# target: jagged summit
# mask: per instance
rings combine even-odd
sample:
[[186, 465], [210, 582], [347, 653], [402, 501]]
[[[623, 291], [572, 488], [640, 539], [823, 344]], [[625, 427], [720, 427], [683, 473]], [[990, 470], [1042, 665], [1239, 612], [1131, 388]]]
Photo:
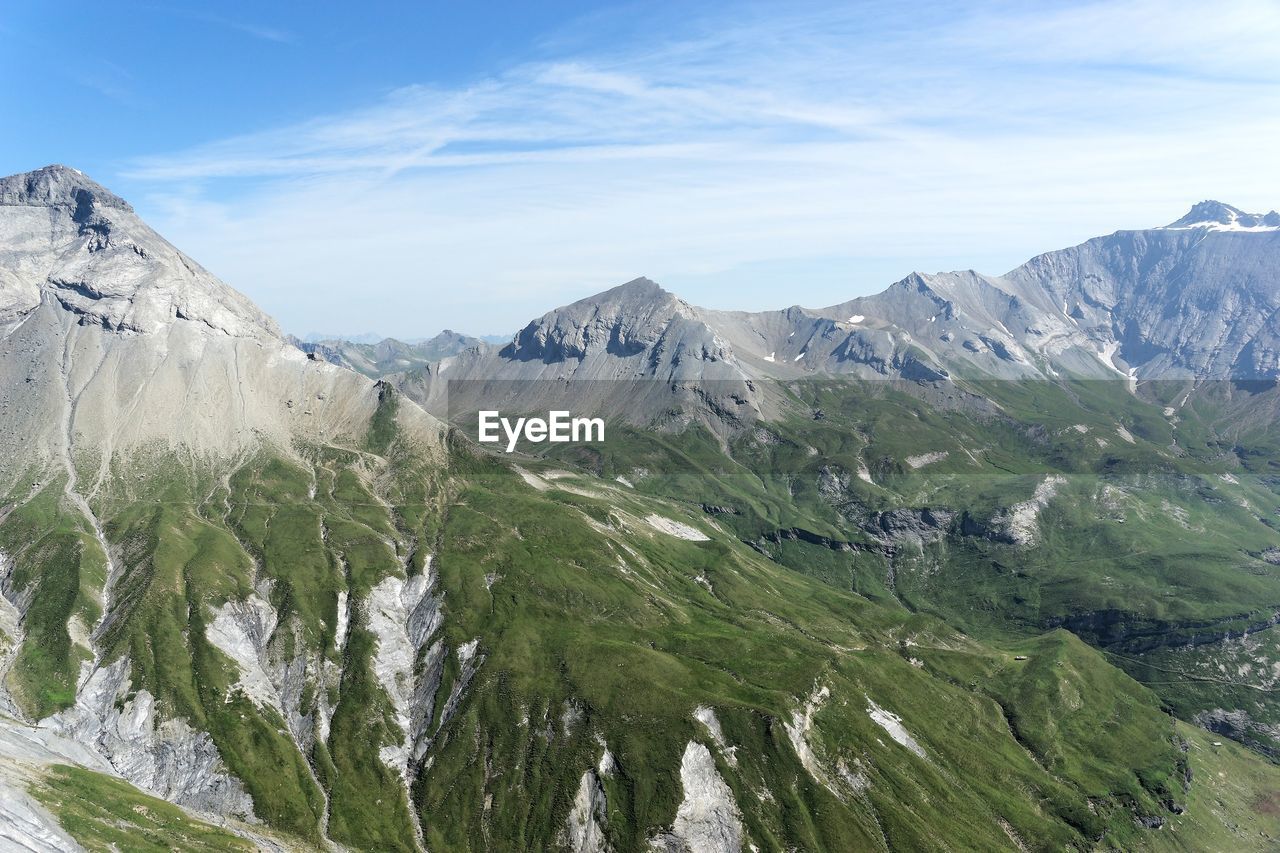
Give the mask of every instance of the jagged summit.
[[958, 378], [1053, 379], [1068, 375], [1133, 382], [1159, 378], [1274, 378], [1280, 375], [1280, 344], [1271, 326], [1257, 322], [1280, 309], [1274, 282], [1279, 259], [1272, 239], [1198, 239], [1209, 231], [1280, 232], [1280, 213], [1250, 214], [1220, 202], [1205, 201], [1167, 228], [1119, 232], [1038, 256], [1004, 275], [992, 276], [969, 270], [929, 274], [914, 272], [879, 293], [812, 310], [799, 307], [760, 312], [716, 310], [694, 306], [643, 277], [548, 312], [525, 326], [508, 345], [458, 359], [409, 381], [414, 395], [433, 406], [429, 384], [447, 370], [448, 380], [667, 378], [686, 380], [757, 378], [790, 379], [810, 375], [907, 379], [935, 382]]
[[0, 179], [0, 205], [23, 206], [67, 207], [81, 211], [94, 207], [103, 207], [132, 212], [133, 208], [125, 201], [76, 169], [58, 164], [53, 164], [33, 171], [11, 175]]
[[265, 444], [287, 449], [299, 435], [316, 442], [338, 434], [359, 436], [379, 400], [368, 380], [329, 365], [314, 363], [285, 341], [276, 323], [245, 296], [217, 279], [148, 226], [126, 202], [73, 168], [54, 166], [0, 180], [0, 340], [11, 357], [0, 360], [0, 404], [6, 428], [0, 436], [0, 490], [25, 468], [71, 470], [81, 451], [108, 462], [139, 447], [181, 449], [208, 459], [227, 459]]
[[71, 313], [78, 321], [125, 333], [161, 333], [176, 323], [190, 322], [217, 333], [278, 343], [281, 335], [275, 323], [243, 295], [219, 281], [151, 229], [125, 201], [74, 168], [56, 165], [0, 179], [0, 324], [16, 322], [45, 302]]
[[1214, 200], [1205, 200], [1194, 205], [1186, 215], [1164, 228], [1169, 229], [1202, 228], [1212, 230], [1249, 231], [1267, 231], [1280, 230], [1280, 214], [1273, 210], [1266, 214], [1253, 214], [1247, 213], [1231, 205]]
[[503, 351], [514, 358], [557, 361], [563, 358], [581, 358], [597, 350], [613, 353], [636, 353], [663, 335], [676, 319], [690, 320], [696, 316], [695, 309], [651, 280], [641, 277], [549, 312], [528, 324]]

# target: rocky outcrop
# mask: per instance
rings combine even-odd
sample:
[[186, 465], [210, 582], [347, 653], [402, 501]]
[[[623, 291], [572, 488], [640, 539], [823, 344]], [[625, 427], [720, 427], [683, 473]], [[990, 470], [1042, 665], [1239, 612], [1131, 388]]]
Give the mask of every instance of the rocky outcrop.
[[693, 713], [694, 718], [704, 726], [711, 737], [717, 748], [731, 767], [737, 767], [737, 747], [729, 745], [723, 731], [718, 718], [714, 709], [707, 706], [698, 706]]
[[896, 714], [884, 709], [867, 697], [867, 714], [878, 725], [896, 742], [920, 758], [926, 758], [925, 751], [905, 727], [901, 718]]
[[1231, 709], [1215, 708], [1199, 712], [1193, 717], [1193, 722], [1205, 729], [1240, 742], [1275, 760], [1280, 760], [1280, 725], [1270, 725], [1252, 718], [1247, 711], [1240, 709]]
[[944, 508], [904, 508], [875, 513], [863, 522], [862, 529], [888, 549], [896, 549], [908, 544], [917, 548], [937, 542], [946, 536], [957, 513]]
[[10, 578], [15, 562], [6, 554], [0, 551], [0, 712], [17, 719], [24, 718], [6, 687], [7, 676], [14, 663], [24, 637], [22, 621], [23, 613], [29, 601], [29, 596], [14, 588]]
[[651, 848], [666, 853], [739, 853], [743, 847], [744, 837], [741, 815], [732, 791], [721, 776], [707, 747], [691, 740], [687, 745], [681, 761], [680, 774], [683, 796], [671, 830], [654, 836], [650, 841]]
[[815, 716], [831, 696], [827, 686], [817, 686], [797, 710], [793, 711], [790, 721], [784, 723], [784, 729], [799, 760], [812, 779], [839, 796], [839, 792], [819, 758], [811, 738]]
[[253, 818], [252, 802], [240, 782], [226, 769], [211, 738], [178, 718], [163, 719], [158, 715], [155, 698], [145, 689], [132, 693], [128, 657], [123, 657], [110, 664], [86, 671], [74, 706], [41, 722], [41, 726], [91, 749], [107, 761], [118, 774], [135, 785], [161, 797], [202, 812], [246, 818]]
[[0, 717], [0, 849], [38, 853], [63, 853], [82, 849], [62, 827], [56, 818], [29, 793], [28, 788], [49, 765], [70, 765], [109, 775], [114, 772], [110, 765], [94, 752], [79, 743], [59, 736], [48, 729], [32, 727]]
[[[458, 647], [455, 653], [458, 667], [458, 674], [451, 687], [450, 692], [442, 709], [436, 733], [443, 729], [454, 716], [479, 667], [484, 662], [484, 655], [479, 650], [479, 638], [467, 642]], [[425, 744], [429, 748], [429, 740]]]
[[373, 663], [374, 673], [390, 700], [403, 737], [402, 743], [381, 747], [381, 759], [410, 783], [410, 763], [415, 759], [426, 738], [425, 728], [433, 714], [435, 697], [442, 673], [443, 647], [439, 642], [428, 652], [419, 670], [415, 670], [419, 655], [439, 629], [442, 617], [438, 601], [432, 592], [436, 581], [428, 558], [424, 571], [405, 580], [394, 576], [384, 578], [370, 592], [365, 604], [365, 623], [378, 641]]
[[214, 611], [213, 619], [206, 624], [206, 640], [234, 662], [239, 674], [236, 686], [255, 705], [273, 708], [285, 719], [291, 738], [302, 754], [308, 754], [317, 741], [326, 741], [333, 710], [328, 704], [329, 691], [337, 686], [339, 675], [337, 666], [313, 650], [304, 650], [300, 625], [294, 618], [281, 627], [277, 611], [262, 595], [255, 593], [243, 601], [228, 601]]
[[228, 601], [216, 610], [213, 618], [206, 626], [206, 638], [211, 644], [234, 662], [240, 673], [237, 685], [248, 698], [260, 707], [266, 705], [284, 714], [282, 702], [276, 688], [266, 670], [266, 651], [268, 643], [276, 630], [278, 615], [269, 602], [255, 594], [243, 601]]
[[607, 801], [604, 788], [595, 769], [589, 769], [583, 773], [561, 840], [571, 853], [605, 853], [611, 849], [607, 841], [605, 830], [607, 818]]
[[868, 550], [868, 546], [864, 543], [855, 543], [821, 535], [800, 527], [792, 527], [765, 533], [761, 537], [762, 542], [779, 543], [786, 541], [799, 541], [841, 552], [852, 552]]
[[1038, 521], [1041, 512], [1067, 482], [1066, 478], [1059, 475], [1048, 475], [1037, 485], [1031, 498], [1026, 501], [1015, 504], [997, 515], [993, 520], [993, 526], [998, 538], [1017, 546], [1029, 547], [1037, 543], [1040, 533]]

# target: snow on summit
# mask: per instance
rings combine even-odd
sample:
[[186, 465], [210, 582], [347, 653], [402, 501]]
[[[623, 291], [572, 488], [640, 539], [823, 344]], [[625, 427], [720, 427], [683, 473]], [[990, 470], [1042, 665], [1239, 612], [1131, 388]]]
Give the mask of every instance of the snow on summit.
[[1199, 228], [1216, 231], [1265, 232], [1280, 230], [1280, 214], [1273, 210], [1266, 214], [1253, 214], [1247, 213], [1231, 205], [1211, 200], [1207, 200], [1194, 205], [1185, 216], [1161, 230], [1173, 230]]

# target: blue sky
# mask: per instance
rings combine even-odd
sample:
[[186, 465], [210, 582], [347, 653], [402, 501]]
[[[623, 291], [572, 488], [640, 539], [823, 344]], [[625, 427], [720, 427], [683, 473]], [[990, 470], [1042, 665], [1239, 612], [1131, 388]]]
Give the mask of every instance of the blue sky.
[[1264, 211], [1280, 205], [1280, 5], [1271, 0], [928, 3], [241, 3], [9, 2], [0, 11], [0, 101], [7, 128], [0, 140], [0, 173], [21, 171], [56, 161], [76, 166], [127, 197], [160, 232], [298, 333], [371, 331], [418, 338], [446, 326], [476, 333], [509, 332], [546, 309], [644, 274], [699, 305], [743, 309], [828, 304], [880, 289], [911, 271], [968, 268], [1000, 274], [1033, 255], [1109, 231], [1167, 223], [1204, 197]]

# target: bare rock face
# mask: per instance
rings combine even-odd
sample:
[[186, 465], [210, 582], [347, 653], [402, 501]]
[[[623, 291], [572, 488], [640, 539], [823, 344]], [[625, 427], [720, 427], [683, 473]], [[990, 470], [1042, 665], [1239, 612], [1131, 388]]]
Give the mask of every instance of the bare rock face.
[[385, 763], [408, 781], [411, 764], [423, 756], [428, 738], [427, 729], [434, 710], [434, 698], [443, 673], [443, 644], [438, 641], [427, 652], [420, 668], [415, 671], [415, 662], [430, 641], [434, 640], [442, 621], [439, 599], [433, 594], [435, 579], [428, 559], [426, 572], [403, 580], [393, 576], [384, 579], [372, 589], [366, 603], [366, 624], [377, 639], [377, 649], [374, 659], [374, 673], [391, 700], [398, 725], [403, 735], [402, 743], [382, 747], [380, 755]]
[[1063, 302], [1078, 327], [1099, 344], [1113, 366], [1138, 378], [1273, 378], [1280, 374], [1280, 328], [1274, 316], [1280, 305], [1280, 290], [1274, 285], [1280, 276], [1280, 229], [1234, 230], [1209, 227], [1171, 228], [1119, 233], [1035, 259], [1008, 276], [1023, 287], [1038, 289]]
[[749, 373], [735, 356], [732, 344], [703, 313], [643, 277], [553, 311], [529, 323], [504, 347], [475, 348], [394, 379], [396, 386], [437, 416], [482, 407], [527, 412], [552, 408], [568, 409], [579, 415], [622, 416], [645, 422], [654, 412], [670, 408], [672, 394], [727, 420], [740, 420], [758, 412], [759, 405], [749, 384]]
[[607, 817], [607, 803], [606, 794], [596, 770], [588, 769], [583, 774], [561, 838], [564, 845], [573, 853], [605, 853], [611, 849], [607, 842], [605, 828]]
[[41, 853], [59, 853], [82, 850], [80, 846], [62, 827], [58, 821], [28, 790], [31, 783], [50, 765], [76, 765], [101, 773], [112, 774], [112, 768], [100, 756], [77, 742], [60, 737], [47, 729], [24, 725], [6, 717], [0, 717], [0, 849]]
[[551, 312], [525, 326], [496, 356], [508, 362], [541, 364], [536, 373], [540, 378], [562, 373], [562, 365], [570, 367], [572, 379], [621, 379], [642, 376], [666, 380], [687, 378], [734, 379], [742, 377], [730, 345], [706, 320], [701, 312], [647, 279], [641, 278]]
[[[64, 466], [96, 457], [104, 474], [113, 455], [139, 449], [178, 449], [204, 459], [231, 459], [265, 443], [286, 449], [296, 437], [327, 441], [344, 434], [360, 434], [378, 404], [373, 383], [338, 367], [312, 361], [285, 341], [275, 323], [248, 299], [210, 275], [142, 222], [127, 203], [75, 170], [52, 165], [34, 172], [0, 179], [0, 415], [7, 427], [0, 436], [0, 475], [15, 476], [33, 466]], [[418, 419], [424, 437], [434, 431], [429, 419]]]
[[146, 689], [130, 694], [129, 663], [127, 656], [110, 665], [86, 672], [74, 706], [42, 722], [42, 726], [65, 738], [85, 746], [108, 760], [115, 771], [132, 783], [172, 801], [208, 813], [249, 818], [253, 816], [252, 802], [242, 785], [224, 766], [210, 735], [194, 729], [181, 718], [159, 719], [154, 698]]
[[12, 278], [13, 295], [3, 300], [0, 324], [10, 322], [35, 308], [42, 299], [49, 299], [88, 322], [114, 330], [155, 334], [177, 319], [197, 322], [226, 335], [269, 340], [281, 337], [276, 324], [242, 295], [218, 281], [145, 225], [127, 203], [74, 169], [54, 166], [0, 180], [0, 265]]
[[309, 340], [305, 341], [290, 336], [288, 340], [304, 352], [317, 359], [344, 366], [374, 378], [423, 367], [447, 357], [461, 354], [470, 350], [485, 350], [491, 346], [487, 341], [446, 329], [432, 338], [411, 342], [387, 338], [371, 343], [340, 339]]
[[743, 848], [743, 831], [740, 812], [731, 790], [720, 775], [706, 745], [690, 741], [682, 758], [680, 773], [684, 795], [671, 830], [651, 839], [651, 848], [666, 853], [739, 853]]

